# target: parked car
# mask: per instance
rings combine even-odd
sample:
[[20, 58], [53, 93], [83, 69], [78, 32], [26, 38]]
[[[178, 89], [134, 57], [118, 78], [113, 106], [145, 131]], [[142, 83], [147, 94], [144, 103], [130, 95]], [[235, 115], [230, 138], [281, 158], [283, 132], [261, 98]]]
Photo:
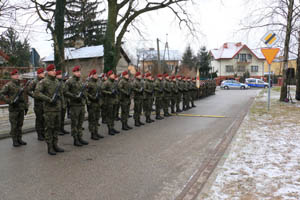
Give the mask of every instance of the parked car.
[[221, 89], [246, 89], [251, 88], [246, 84], [244, 84], [239, 82], [235, 80], [224, 80], [223, 82], [222, 80], [221, 87], [220, 85]]
[[267, 88], [269, 87], [269, 84], [259, 79], [253, 78], [247, 78], [246, 80], [246, 84], [250, 86], [250, 87], [254, 87]]

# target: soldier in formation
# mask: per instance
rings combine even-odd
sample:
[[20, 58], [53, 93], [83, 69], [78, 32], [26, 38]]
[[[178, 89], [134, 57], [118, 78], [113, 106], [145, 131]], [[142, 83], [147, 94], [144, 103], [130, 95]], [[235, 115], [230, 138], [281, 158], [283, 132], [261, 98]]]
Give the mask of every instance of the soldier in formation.
[[[155, 121], [151, 117], [151, 112], [155, 111], [157, 121], [164, 118], [160, 115], [163, 110], [165, 118], [171, 116], [169, 110], [173, 115], [196, 106], [194, 101], [207, 96], [215, 94], [216, 84], [214, 80], [210, 80], [200, 81], [199, 88], [197, 87], [195, 78], [176, 76], [170, 76], [167, 74], [158, 74], [155, 79], [150, 72], [143, 75], [139, 72], [136, 73], [134, 79], [130, 80], [128, 71], [123, 71], [119, 80], [113, 71], [110, 71], [106, 74], [98, 75], [96, 68], [90, 71], [87, 79], [83, 82], [81, 78], [81, 70], [80, 66], [75, 66], [72, 70], [73, 76], [66, 81], [65, 74], [56, 70], [54, 65], [49, 65], [46, 69], [47, 73], [46, 78], [43, 68], [37, 70], [37, 77], [33, 82], [28, 81], [24, 86], [22, 86], [17, 69], [11, 72], [11, 76], [12, 80], [4, 86], [0, 92], [0, 96], [5, 102], [9, 104], [9, 117], [11, 125], [11, 134], [13, 142], [13, 146], [17, 147], [26, 144], [22, 139], [22, 128], [24, 117], [28, 110], [28, 103], [24, 95], [24, 89], [29, 85], [26, 93], [34, 99], [34, 109], [36, 116], [36, 129], [38, 136], [38, 140], [45, 140], [47, 144], [48, 154], [55, 155], [59, 152], [64, 152], [64, 149], [58, 146], [58, 134], [63, 135], [68, 133], [64, 128], [64, 121], [66, 110], [66, 102], [69, 102], [71, 123], [71, 131], [74, 141], [74, 146], [80, 147], [89, 143], [83, 139], [83, 125], [86, 109], [88, 113], [88, 127], [90, 134], [92, 140], [98, 140], [104, 137], [99, 133], [98, 129], [100, 118], [102, 116], [102, 122], [107, 124], [109, 136], [121, 133], [115, 129], [115, 123], [118, 119], [119, 113], [119, 103], [121, 108], [121, 114], [122, 130], [127, 131], [133, 128], [128, 123], [131, 101], [134, 100], [134, 125], [138, 127], [145, 125], [141, 120], [141, 115], [144, 114], [146, 119], [145, 123], [151, 123]], [[155, 110], [153, 110], [153, 105], [155, 101]]]

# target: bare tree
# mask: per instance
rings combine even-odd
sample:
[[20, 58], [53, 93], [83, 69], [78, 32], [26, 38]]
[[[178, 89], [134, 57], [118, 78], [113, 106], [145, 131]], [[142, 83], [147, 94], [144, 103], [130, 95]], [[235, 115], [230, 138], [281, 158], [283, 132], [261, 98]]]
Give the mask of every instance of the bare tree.
[[243, 24], [242, 30], [250, 30], [265, 29], [272, 30], [283, 37], [276, 46], [283, 48], [283, 63], [284, 61], [282, 72], [283, 80], [283, 84], [281, 90], [280, 101], [284, 101], [287, 96], [287, 87], [286, 72], [288, 65], [289, 53], [294, 53], [295, 49], [292, 44], [296, 42], [296, 37], [293, 37], [297, 31], [299, 20], [300, 15], [299, 10], [300, 6], [300, 2], [296, 2], [296, 4], [294, 0], [273, 0], [266, 2], [267, 6], [254, 9], [248, 17], [247, 24]]
[[26, 8], [22, 5], [17, 3], [12, 3], [11, 1], [7, 0], [0, 0], [0, 19], [1, 23], [0, 24], [0, 28], [7, 28], [11, 27], [11, 24], [16, 21], [17, 16], [16, 15], [17, 11]]
[[56, 0], [39, 2], [39, 0], [31, 0], [32, 3], [34, 3], [36, 13], [40, 17], [38, 18], [47, 24], [47, 31], [49, 30], [52, 36], [54, 49], [54, 64], [56, 65], [57, 69], [61, 69], [65, 71], [64, 66], [64, 60], [65, 62], [64, 53], [64, 20], [65, 14], [66, 0]]
[[180, 24], [185, 24], [192, 32], [194, 31], [192, 23], [189, 16], [187, 12], [184, 8], [184, 4], [193, 0], [168, 0], [154, 1], [146, 0], [142, 1], [138, 0], [107, 0], [108, 6], [108, 15], [107, 28], [105, 37], [104, 50], [104, 61], [105, 66], [104, 71], [106, 72], [111, 69], [115, 70], [118, 62], [120, 58], [120, 51], [123, 37], [131, 24], [141, 15], [152, 11], [161, 9], [166, 8], [170, 9], [178, 20]]

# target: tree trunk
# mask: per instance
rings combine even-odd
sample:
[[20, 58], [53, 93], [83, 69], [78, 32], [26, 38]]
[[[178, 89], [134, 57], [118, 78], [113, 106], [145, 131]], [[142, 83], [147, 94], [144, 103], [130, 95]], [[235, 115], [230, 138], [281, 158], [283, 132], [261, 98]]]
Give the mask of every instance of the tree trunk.
[[117, 15], [118, 13], [117, 0], [112, 0], [108, 1], [108, 14], [107, 27], [104, 40], [104, 73], [109, 72], [107, 71], [112, 70], [116, 71], [116, 64], [117, 66], [116, 60], [115, 62], [117, 56], [116, 54], [115, 37], [115, 33], [117, 26]]
[[284, 58], [282, 76], [283, 85], [281, 86], [280, 101], [284, 101], [287, 97], [287, 79], [286, 72], [288, 67], [289, 49], [290, 37], [292, 29], [292, 25], [294, 4], [294, 0], [289, 0], [288, 11], [287, 21], [286, 34], [284, 46]]
[[56, 0], [55, 19], [55, 24], [53, 36], [54, 46], [54, 64], [56, 65], [56, 69], [65, 71], [64, 60], [65, 62], [64, 53], [64, 17], [66, 4], [66, 0]]
[[298, 47], [297, 62], [296, 77], [296, 93], [295, 98], [296, 100], [300, 100], [300, 31], [298, 31]]

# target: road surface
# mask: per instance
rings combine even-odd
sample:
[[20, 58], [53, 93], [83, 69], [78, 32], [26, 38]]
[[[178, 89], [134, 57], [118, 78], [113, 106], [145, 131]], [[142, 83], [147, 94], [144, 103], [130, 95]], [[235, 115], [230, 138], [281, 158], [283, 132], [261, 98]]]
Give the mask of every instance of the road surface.
[[[105, 135], [104, 139], [97, 141], [90, 141], [86, 121], [85, 125], [84, 138], [90, 142], [89, 146], [77, 147], [72, 146], [73, 140], [70, 135], [59, 136], [59, 142], [66, 152], [55, 156], [49, 156], [46, 152], [46, 144], [36, 140], [36, 133], [29, 133], [24, 136], [24, 140], [28, 142], [28, 146], [13, 148], [11, 144], [11, 139], [0, 140], [0, 200], [14, 200], [18, 199], [27, 200], [136, 200], [176, 199], [180, 195], [195, 173], [209, 158], [210, 154], [226, 134], [226, 129], [243, 116], [249, 107], [258, 90], [250, 90], [218, 90], [215, 95], [196, 101], [197, 107], [184, 113], [193, 114], [225, 116], [225, 118], [190, 117], [174, 116], [128, 131], [124, 131], [115, 136], [108, 136], [106, 125], [101, 125], [100, 132]], [[120, 122], [117, 122], [117, 129], [120, 130]], [[129, 124], [133, 125], [132, 117]], [[70, 131], [70, 125], [65, 127]]]

